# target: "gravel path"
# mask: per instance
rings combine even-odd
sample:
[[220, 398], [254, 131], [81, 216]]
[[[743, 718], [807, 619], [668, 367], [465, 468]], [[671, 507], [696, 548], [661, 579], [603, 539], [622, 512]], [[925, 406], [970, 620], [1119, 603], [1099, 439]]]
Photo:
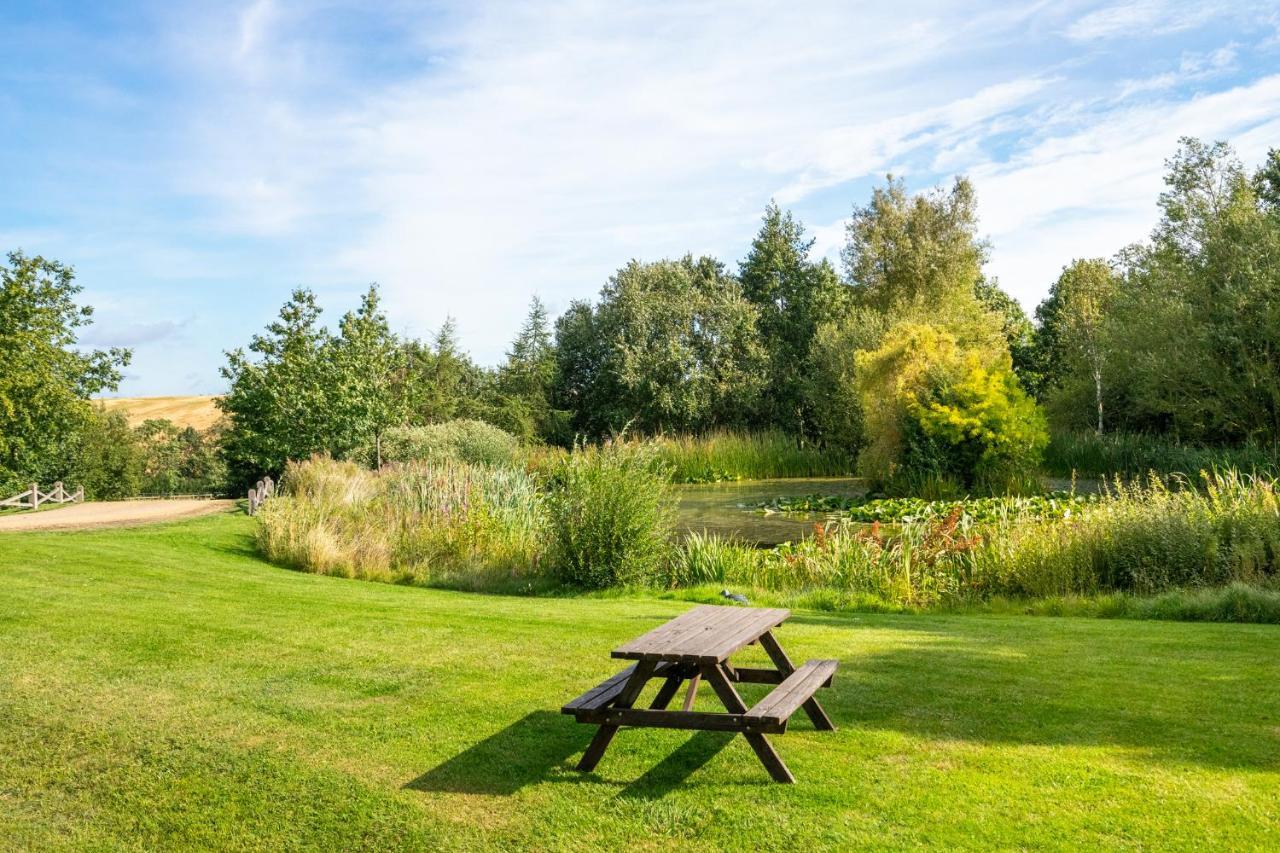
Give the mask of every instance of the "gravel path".
[[186, 518], [224, 510], [236, 504], [233, 500], [176, 499], [172, 500], [139, 500], [108, 502], [91, 502], [72, 504], [40, 511], [0, 515], [0, 531], [68, 530], [104, 526], [142, 524]]

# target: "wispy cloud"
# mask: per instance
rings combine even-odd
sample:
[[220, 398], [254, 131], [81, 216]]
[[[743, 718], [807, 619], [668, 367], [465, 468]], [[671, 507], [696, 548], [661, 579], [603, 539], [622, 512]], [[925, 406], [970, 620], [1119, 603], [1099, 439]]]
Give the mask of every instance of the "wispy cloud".
[[1085, 41], [1165, 34], [1191, 28], [1221, 13], [1222, 5], [1204, 0], [1192, 2], [1178, 2], [1174, 0], [1134, 0], [1106, 6], [1085, 14], [1067, 28], [1067, 36], [1075, 40]]

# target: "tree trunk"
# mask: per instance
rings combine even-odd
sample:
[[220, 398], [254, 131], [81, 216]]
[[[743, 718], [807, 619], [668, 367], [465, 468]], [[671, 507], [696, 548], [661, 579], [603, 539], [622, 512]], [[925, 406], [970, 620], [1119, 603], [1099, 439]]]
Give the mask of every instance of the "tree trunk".
[[1100, 437], [1103, 433], [1103, 414], [1104, 412], [1102, 390], [1102, 380], [1101, 371], [1098, 367], [1094, 367], [1093, 372], [1097, 411], [1097, 424], [1096, 431]]

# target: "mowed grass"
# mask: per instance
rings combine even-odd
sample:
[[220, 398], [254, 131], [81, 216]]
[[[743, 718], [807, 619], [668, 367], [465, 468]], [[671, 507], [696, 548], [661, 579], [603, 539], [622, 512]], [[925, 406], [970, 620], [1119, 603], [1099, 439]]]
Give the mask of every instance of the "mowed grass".
[[801, 714], [775, 744], [800, 781], [792, 787], [772, 784], [744, 741], [716, 734], [625, 729], [591, 776], [571, 769], [592, 731], [557, 713], [560, 704], [618, 669], [607, 650], [688, 608], [687, 603], [646, 599], [506, 598], [378, 584], [291, 572], [265, 563], [254, 552], [251, 519], [223, 514], [171, 525], [77, 533], [0, 535], [0, 835], [6, 847], [204, 847], [641, 849], [1111, 847], [1273, 849], [1280, 846], [1280, 633], [1277, 627], [991, 616], [831, 616], [799, 611], [779, 632], [793, 658], [839, 657], [836, 686], [820, 695], [839, 732], [815, 733]]

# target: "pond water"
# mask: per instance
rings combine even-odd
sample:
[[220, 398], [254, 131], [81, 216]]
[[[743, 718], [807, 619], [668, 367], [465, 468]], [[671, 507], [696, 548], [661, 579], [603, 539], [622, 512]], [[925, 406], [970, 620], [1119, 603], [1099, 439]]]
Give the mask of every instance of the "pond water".
[[743, 506], [785, 496], [801, 496], [811, 494], [861, 496], [867, 491], [864, 481], [856, 478], [789, 478], [677, 486], [679, 501], [676, 523], [681, 533], [704, 532], [736, 537], [744, 542], [770, 546], [786, 541], [794, 541], [812, 534], [814, 522], [821, 519], [822, 515], [764, 514], [747, 510]]
[[[706, 532], [764, 546], [771, 546], [787, 541], [795, 541], [812, 535], [815, 522], [829, 518], [827, 514], [774, 513], [767, 515], [744, 507], [783, 496], [801, 496], [814, 494], [864, 497], [868, 490], [864, 480], [857, 478], [790, 478], [676, 486], [679, 502], [675, 526], [682, 535], [691, 532]], [[1102, 481], [1049, 479], [1045, 487], [1050, 490], [1068, 491], [1073, 487], [1078, 494], [1099, 493], [1103, 487]]]

